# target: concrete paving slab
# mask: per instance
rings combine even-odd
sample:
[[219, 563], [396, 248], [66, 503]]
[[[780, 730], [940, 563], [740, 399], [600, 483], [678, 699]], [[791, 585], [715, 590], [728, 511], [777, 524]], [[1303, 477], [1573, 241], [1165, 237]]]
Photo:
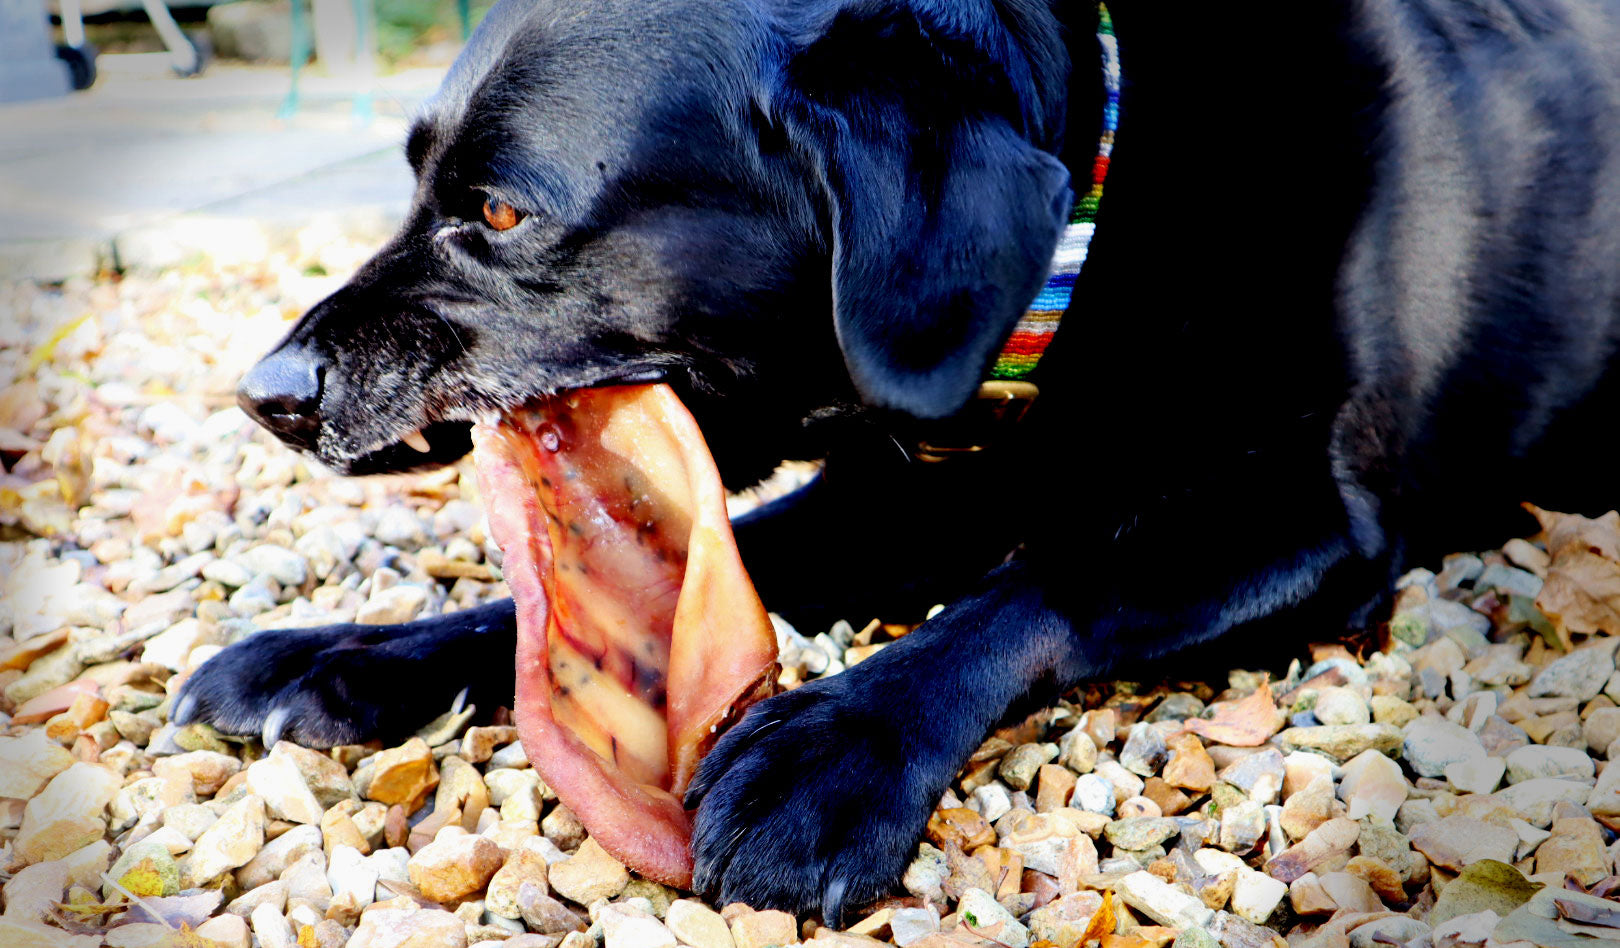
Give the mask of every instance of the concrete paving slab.
[[437, 86], [439, 70], [419, 70], [382, 79], [374, 88], [375, 119], [363, 124], [355, 120], [356, 83], [317, 77], [303, 85], [303, 110], [287, 122], [274, 117], [288, 84], [285, 70], [218, 66], [199, 79], [119, 74], [115, 66], [106, 82], [85, 93], [52, 102], [0, 107], [0, 278], [60, 279], [106, 266], [161, 266], [228, 246], [236, 255], [286, 239], [309, 224], [339, 225], [344, 236], [381, 239], [402, 217], [413, 186], [400, 148], [413, 110]]

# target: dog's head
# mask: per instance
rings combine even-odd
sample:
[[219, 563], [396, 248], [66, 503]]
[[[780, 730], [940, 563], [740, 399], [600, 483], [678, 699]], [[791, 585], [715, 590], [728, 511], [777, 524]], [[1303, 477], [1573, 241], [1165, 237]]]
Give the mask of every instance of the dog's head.
[[814, 448], [796, 443], [812, 420], [856, 404], [932, 418], [957, 410], [1040, 283], [1070, 205], [1069, 173], [1053, 155], [1062, 137], [1068, 58], [1046, 3], [1039, 0], [779, 3], [746, 0], [501, 0], [483, 22], [412, 130], [406, 150], [418, 180], [412, 208], [400, 233], [336, 293], [315, 307], [241, 383], [241, 404], [282, 438], [346, 474], [398, 470], [451, 460], [468, 450], [467, 424], [549, 392], [616, 382], [663, 379], [674, 385], [702, 424], [728, 481], [738, 485]]

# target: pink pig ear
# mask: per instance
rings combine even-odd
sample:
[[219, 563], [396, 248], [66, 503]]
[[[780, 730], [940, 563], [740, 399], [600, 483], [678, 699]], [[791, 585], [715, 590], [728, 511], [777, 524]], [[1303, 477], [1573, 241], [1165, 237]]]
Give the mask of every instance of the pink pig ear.
[[745, 707], [774, 691], [777, 652], [774, 630], [743, 568], [726, 513], [724, 488], [695, 421], [667, 385], [588, 389], [541, 401], [495, 425], [474, 430], [478, 476], [495, 539], [505, 553], [503, 572], [516, 600], [518, 628], [516, 720], [529, 761], [605, 850], [647, 878], [684, 888], [691, 886], [690, 820], [680, 800], [702, 756]]

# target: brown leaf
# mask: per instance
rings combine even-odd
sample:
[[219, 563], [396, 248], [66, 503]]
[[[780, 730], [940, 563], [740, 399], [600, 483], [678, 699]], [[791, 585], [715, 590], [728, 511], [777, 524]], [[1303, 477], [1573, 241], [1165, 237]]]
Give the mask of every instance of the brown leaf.
[[1289, 883], [1309, 872], [1320, 870], [1324, 872], [1344, 864], [1351, 847], [1358, 840], [1361, 827], [1357, 822], [1344, 818], [1334, 818], [1323, 823], [1292, 846], [1268, 860], [1263, 867], [1266, 873], [1277, 880]]
[[1268, 684], [1264, 681], [1251, 695], [1241, 699], [1215, 705], [1215, 714], [1209, 719], [1187, 719], [1184, 729], [1212, 741], [1233, 746], [1250, 747], [1261, 745], [1281, 728], [1285, 719], [1277, 709]]
[[1535, 517], [1542, 527], [1548, 552], [1553, 556], [1568, 548], [1584, 548], [1610, 559], [1620, 559], [1620, 512], [1611, 511], [1594, 520], [1577, 514], [1567, 514], [1544, 510], [1528, 503], [1522, 506]]
[[[173, 928], [187, 926], [196, 927], [207, 921], [219, 907], [223, 898], [223, 893], [217, 890], [206, 890], [191, 895], [159, 896], [148, 896], [129, 908], [128, 912], [118, 921], [119, 925], [138, 923], [157, 923]], [[121, 882], [125, 887], [138, 894], [146, 895], [130, 883], [133, 872], [124, 876]], [[150, 860], [142, 859], [141, 864], [150, 865]]]
[[1579, 923], [1612, 928], [1620, 928], [1620, 905], [1612, 909], [1598, 907], [1570, 900], [1554, 897], [1553, 902], [1561, 917]]
[[950, 873], [942, 885], [946, 895], [953, 900], [959, 899], [968, 889], [977, 888], [993, 893], [996, 888], [996, 882], [983, 861], [969, 857], [955, 839], [945, 841], [944, 849]]
[[1536, 607], [1551, 620], [1560, 645], [1566, 651], [1571, 647], [1571, 634], [1589, 634], [1601, 631], [1620, 634], [1620, 514], [1612, 510], [1598, 519], [1547, 511], [1526, 503], [1525, 507], [1541, 523], [1551, 559], [1545, 584], [1535, 601]]

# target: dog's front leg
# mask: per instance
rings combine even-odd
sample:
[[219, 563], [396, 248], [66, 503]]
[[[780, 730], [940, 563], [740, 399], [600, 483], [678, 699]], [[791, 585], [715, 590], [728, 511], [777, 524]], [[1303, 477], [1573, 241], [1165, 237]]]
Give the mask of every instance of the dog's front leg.
[[835, 926], [845, 906], [859, 904], [885, 892], [912, 856], [928, 816], [955, 773], [991, 728], [1030, 697], [1054, 698], [1058, 686], [1077, 680], [1086, 669], [1069, 621], [1051, 606], [1026, 564], [1013, 563], [994, 570], [980, 591], [956, 602], [914, 632], [839, 675], [811, 682], [753, 707], [703, 762], [686, 802], [698, 809], [694, 846], [698, 889], [722, 901], [820, 913]]
[[[1153, 662], [1240, 625], [1301, 603], [1339, 566], [1354, 566], [1331, 481], [1311, 481], [1320, 501], [1262, 531], [1254, 530], [1245, 495], [1211, 494], [1211, 503], [1192, 502], [1139, 525], [1085, 566], [1047, 545], [992, 571], [977, 592], [957, 601], [907, 636], [846, 671], [759, 703], [725, 734], [701, 767], [687, 800], [697, 811], [694, 847], [697, 887], [719, 900], [821, 915], [836, 927], [843, 909], [883, 895], [902, 873], [938, 798], [990, 729], [1086, 678], [1101, 678], [1122, 667], [1147, 672]], [[1190, 523], [1229, 540], [1220, 570], [1165, 583], [1162, 552]], [[1244, 485], [1258, 494], [1275, 489], [1274, 482], [1256, 478]]]

